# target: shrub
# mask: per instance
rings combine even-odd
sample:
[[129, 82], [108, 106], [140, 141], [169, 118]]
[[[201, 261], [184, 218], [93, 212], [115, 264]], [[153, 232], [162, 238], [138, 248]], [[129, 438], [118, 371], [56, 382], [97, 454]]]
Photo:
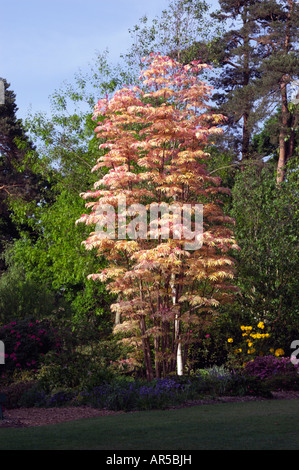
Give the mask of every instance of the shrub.
[[59, 407], [69, 405], [72, 401], [74, 399], [75, 395], [74, 391], [66, 390], [61, 390], [49, 396], [46, 402], [46, 406], [49, 407]]
[[264, 380], [264, 383], [266, 387], [270, 390], [275, 391], [299, 391], [299, 374], [293, 375], [295, 374], [282, 374], [282, 375], [278, 373]]
[[227, 384], [229, 383], [231, 376], [231, 372], [223, 366], [214, 366], [206, 369], [201, 369], [197, 372], [198, 376], [197, 380], [195, 382], [198, 390], [206, 393], [208, 392], [214, 395], [224, 394], [227, 388]]
[[91, 388], [87, 388], [80, 393], [77, 400], [82, 404], [90, 404], [95, 407], [100, 408], [106, 408], [116, 410], [122, 410], [126, 411], [134, 409], [136, 401], [136, 392], [137, 384], [124, 379], [120, 380], [116, 379], [110, 383], [106, 382], [100, 385], [95, 386]]
[[146, 384], [139, 388], [138, 393], [138, 403], [140, 408], [145, 409], [157, 408], [162, 409], [168, 406], [183, 402], [184, 400], [188, 398], [190, 390], [190, 382], [179, 380], [173, 377], [156, 380], [150, 384]]
[[22, 409], [22, 407], [26, 408], [39, 407], [46, 407], [47, 401], [47, 396], [45, 392], [46, 391], [41, 390], [40, 385], [36, 383], [29, 387], [24, 391], [23, 392], [19, 400], [18, 404]]
[[116, 379], [109, 383], [104, 383], [91, 389], [86, 389], [79, 394], [78, 401], [81, 404], [88, 404], [97, 407], [123, 411], [138, 410], [161, 409], [180, 404], [188, 400], [192, 400], [201, 398], [205, 396], [217, 396], [221, 395], [236, 396], [242, 396], [247, 395], [256, 396], [271, 397], [270, 393], [264, 386], [261, 380], [257, 377], [249, 377], [234, 373], [217, 374], [216, 370], [210, 370], [205, 373], [201, 373], [188, 377], [170, 377], [162, 379], [156, 379], [151, 382], [122, 380]]
[[61, 390], [54, 392], [56, 393], [48, 394], [43, 390], [41, 389], [39, 384], [37, 384], [25, 391], [20, 398], [18, 402], [18, 406], [27, 408], [36, 407], [49, 408], [66, 406], [72, 404], [72, 405], [76, 404], [75, 398], [77, 394], [71, 390]]
[[9, 385], [9, 386], [1, 388], [1, 393], [5, 393], [7, 396], [7, 400], [5, 406], [8, 409], [12, 409], [21, 407], [20, 401], [24, 393], [32, 388], [34, 384], [34, 382], [21, 382], [17, 383], [14, 383]]
[[88, 404], [92, 403], [96, 407], [127, 411], [132, 410], [162, 409], [179, 402], [183, 401], [186, 395], [184, 393], [186, 386], [173, 378], [157, 379], [151, 382], [137, 381], [133, 382], [124, 378], [115, 380], [110, 383], [105, 383], [90, 390], [85, 390], [81, 393], [80, 398], [81, 403]]
[[42, 357], [50, 350], [59, 350], [60, 344], [59, 338], [56, 331], [51, 326], [47, 320], [33, 320], [19, 320], [0, 327], [0, 340], [5, 344], [5, 363], [3, 367], [5, 374], [11, 375], [14, 371], [33, 370], [37, 370], [40, 365]]
[[111, 364], [119, 355], [120, 349], [117, 343], [114, 339], [106, 336], [104, 340], [100, 337], [99, 330], [86, 322], [75, 325], [68, 321], [59, 323], [59, 334], [62, 339], [59, 352], [51, 350], [44, 356], [37, 374], [37, 378], [40, 382], [43, 388], [49, 393], [57, 389], [83, 389], [87, 387], [99, 385], [105, 381], [111, 380], [114, 375], [113, 368]]
[[50, 393], [54, 390], [59, 389], [81, 389], [91, 387], [112, 379], [113, 375], [111, 370], [107, 367], [101, 365], [94, 356], [76, 351], [64, 351], [59, 355], [51, 352], [46, 355], [44, 359], [41, 367], [37, 374], [37, 378], [43, 389]]
[[[227, 338], [228, 352], [227, 364], [230, 364], [233, 368], [242, 367], [249, 361], [260, 356], [266, 356], [270, 350], [274, 350], [270, 334], [266, 331], [264, 323], [259, 321], [255, 329], [251, 326], [240, 325], [240, 331], [236, 338], [232, 337]], [[285, 354], [283, 350], [279, 348], [274, 352], [277, 356]]]
[[206, 393], [210, 393], [214, 396], [221, 396], [225, 395], [230, 396], [265, 396], [270, 397], [270, 394], [267, 389], [259, 378], [247, 376], [242, 373], [232, 370], [230, 370], [224, 366], [214, 366], [214, 367], [197, 371], [202, 380], [200, 384], [201, 390]]
[[128, 377], [117, 377], [94, 386], [90, 383], [88, 387], [81, 389], [70, 389], [66, 387], [59, 389], [44, 389], [41, 383], [32, 383], [26, 388], [20, 386], [17, 397], [15, 393], [15, 406], [36, 407], [48, 407], [72, 405], [85, 405], [119, 411], [162, 409], [207, 396], [240, 396], [249, 395], [271, 397], [270, 393], [260, 378], [255, 376], [243, 375], [220, 368], [212, 368], [201, 372], [196, 375], [179, 377], [173, 376], [148, 382], [140, 379], [135, 381]]
[[258, 396], [266, 398], [271, 398], [272, 396], [271, 391], [263, 381], [259, 377], [253, 376], [248, 376], [241, 374], [236, 373], [231, 376], [230, 380], [227, 385], [226, 395], [231, 396]]

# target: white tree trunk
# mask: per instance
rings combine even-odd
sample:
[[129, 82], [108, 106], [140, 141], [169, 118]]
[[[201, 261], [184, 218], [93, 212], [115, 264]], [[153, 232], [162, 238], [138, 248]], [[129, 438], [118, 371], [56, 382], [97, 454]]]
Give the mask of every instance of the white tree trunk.
[[[182, 351], [182, 347], [181, 342], [179, 336], [179, 320], [178, 315], [176, 315], [175, 320], [175, 337], [176, 341], [178, 341], [176, 357], [177, 375], [179, 376], [183, 375], [183, 370]], [[176, 275], [172, 274], [172, 285], [173, 301], [173, 305], [175, 305], [176, 301], [176, 296], [175, 283], [174, 278], [175, 280], [175, 276]]]
[[182, 376], [183, 374], [183, 369], [182, 352], [182, 347], [181, 342], [179, 339], [177, 350], [177, 374], [178, 376]]

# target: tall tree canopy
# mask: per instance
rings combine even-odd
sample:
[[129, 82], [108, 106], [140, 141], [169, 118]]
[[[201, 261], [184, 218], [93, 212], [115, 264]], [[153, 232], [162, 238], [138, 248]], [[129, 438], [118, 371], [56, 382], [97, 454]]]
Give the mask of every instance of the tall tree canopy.
[[[29, 228], [25, 217], [20, 224], [16, 223], [14, 216], [14, 210], [18, 210], [16, 206], [20, 200], [25, 202], [34, 201], [43, 202], [49, 195], [49, 184], [46, 178], [42, 174], [38, 165], [38, 157], [36, 153], [34, 145], [29, 139], [25, 131], [22, 121], [18, 119], [16, 115], [17, 111], [16, 98], [15, 93], [9, 89], [10, 86], [4, 78], [3, 81], [5, 90], [4, 103], [0, 105], [0, 212], [1, 216], [0, 223], [0, 250], [3, 252], [7, 243], [11, 243], [15, 239], [20, 237], [20, 233], [23, 228]], [[2, 258], [1, 263], [1, 269], [5, 269], [5, 264]]]
[[[222, 186], [219, 178], [210, 176], [205, 167], [205, 160], [209, 157], [205, 150], [209, 137], [221, 132], [218, 126], [223, 116], [204, 112], [210, 88], [199, 79], [199, 73], [207, 66], [197, 63], [184, 66], [167, 57], [151, 54], [141, 75], [143, 87], [125, 88], [115, 93], [111, 100], [105, 99], [99, 101], [95, 113], [97, 119], [101, 118], [96, 129], [99, 138], [105, 140], [100, 146], [109, 152], [100, 158], [92, 171], [110, 168], [109, 172], [94, 185], [95, 190], [83, 194], [84, 199], [95, 198], [95, 202], [89, 202], [85, 205], [93, 211], [80, 217], [79, 222], [99, 226], [107, 222], [105, 211], [108, 203], [112, 208], [118, 208], [120, 198], [125, 197], [131, 218], [143, 208], [147, 210], [162, 203], [175, 203], [180, 208], [179, 221], [185, 204], [189, 204], [193, 217], [196, 203], [203, 203], [204, 229], [202, 247], [185, 248], [189, 238], [184, 232], [184, 225], [179, 237], [175, 236], [176, 219], [174, 214], [171, 218], [171, 235], [165, 233], [163, 216], [156, 215], [142, 238], [133, 218], [130, 230], [135, 236], [130, 238], [128, 225], [125, 237], [110, 236], [96, 228], [85, 242], [86, 249], [96, 248], [99, 255], [104, 255], [109, 263], [108, 268], [90, 275], [92, 279], [106, 281], [110, 291], [118, 295], [118, 302], [112, 305], [112, 309], [121, 313], [122, 321], [117, 330], [131, 331], [131, 341], [137, 344], [141, 342], [147, 378], [159, 377], [176, 369], [182, 375], [189, 344], [188, 329], [199, 324], [220, 304], [229, 300], [234, 289], [230, 282], [233, 275], [233, 261], [228, 252], [236, 246], [232, 231], [225, 225], [232, 220], [225, 216], [217, 199], [217, 195], [228, 192]], [[160, 230], [155, 238], [150, 236], [154, 223]], [[121, 227], [121, 213], [115, 222], [118, 231]], [[151, 339], [154, 343], [154, 358], [152, 358]]]
[[294, 108], [289, 101], [290, 95], [290, 87], [293, 81], [299, 77], [299, 7], [298, 3], [293, 0], [284, 0], [279, 2], [273, 0], [269, 1], [261, 1], [257, 8], [257, 23], [259, 27], [258, 45], [264, 49], [264, 59], [261, 65], [261, 77], [257, 85], [257, 94], [264, 108], [268, 110], [273, 102], [281, 110], [278, 116], [279, 128], [279, 139], [277, 171], [277, 182], [279, 183], [285, 180], [286, 174], [287, 163], [291, 158], [295, 156], [295, 130], [298, 119], [298, 108]]
[[131, 35], [132, 43], [128, 51], [122, 55], [129, 67], [135, 69], [138, 75], [142, 62], [143, 57], [148, 55], [155, 50], [162, 54], [168, 55], [179, 61], [187, 62], [192, 59], [193, 47], [200, 40], [212, 40], [213, 35], [217, 35], [217, 30], [211, 18], [206, 14], [209, 10], [209, 5], [203, 0], [170, 0], [168, 8], [162, 11], [160, 16], [156, 16], [150, 24], [146, 15], [141, 18], [138, 24], [128, 30]]
[[298, 110], [290, 102], [290, 87], [298, 77], [299, 64], [298, 53], [298, 35], [299, 27], [298, 4], [292, 0], [261, 0], [257, 1], [249, 0], [219, 0], [220, 9], [210, 15], [224, 28], [223, 33], [211, 41], [201, 40], [187, 48], [187, 53], [191, 53], [194, 59], [203, 58], [215, 67], [211, 82], [215, 87], [214, 100], [217, 110], [228, 117], [224, 144], [227, 149], [233, 149], [238, 159], [245, 163], [249, 159], [261, 157], [252, 148], [252, 140], [255, 133], [260, 133], [260, 126], [271, 116], [278, 116], [277, 182], [284, 180], [287, 161], [296, 154], [294, 145]]
[[[85, 206], [78, 193], [83, 189], [88, 189], [95, 181], [95, 176], [91, 172], [98, 150], [94, 133], [94, 123], [92, 119], [93, 105], [96, 100], [94, 95], [110, 93], [121, 78], [118, 68], [109, 67], [105, 54], [97, 56], [95, 62], [87, 74], [78, 73], [72, 83], [66, 83], [51, 95], [51, 114], [39, 113], [28, 116], [25, 122], [26, 130], [36, 146], [34, 153], [35, 160], [26, 153], [29, 169], [40, 168], [49, 183], [51, 190], [48, 198], [32, 200], [15, 199], [9, 203], [13, 210], [13, 221], [20, 231], [20, 236], [16, 237], [13, 244], [6, 253], [6, 258], [10, 271], [3, 281], [2, 293], [12, 281], [15, 272], [24, 273], [24, 283], [51, 293], [55, 301], [50, 304], [53, 311], [58, 311], [66, 316], [71, 316], [74, 322], [85, 319], [97, 325], [101, 324], [105, 331], [107, 325], [103, 317], [109, 306], [110, 300], [104, 286], [87, 280], [86, 274], [94, 265], [95, 259], [92, 253], [87, 253], [77, 245], [87, 231], [81, 227], [74, 227], [73, 221], [79, 217]], [[27, 302], [28, 315], [33, 310], [31, 306], [35, 300], [31, 298], [31, 302], [24, 301], [24, 308], [15, 310], [15, 316], [25, 315]], [[12, 309], [7, 305], [4, 313], [7, 317]], [[33, 308], [42, 315], [43, 306]], [[106, 260], [101, 260], [103, 268]]]

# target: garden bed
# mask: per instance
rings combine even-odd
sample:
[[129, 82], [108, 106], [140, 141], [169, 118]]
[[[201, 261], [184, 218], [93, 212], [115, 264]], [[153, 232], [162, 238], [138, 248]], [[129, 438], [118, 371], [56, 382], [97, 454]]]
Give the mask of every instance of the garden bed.
[[[103, 409], [98, 409], [86, 406], [80, 407], [69, 407], [51, 408], [22, 408], [5, 410], [4, 415], [4, 419], [0, 421], [0, 427], [26, 427], [43, 426], [81, 419], [125, 413], [122, 411], [115, 411]], [[267, 398], [256, 396], [246, 396], [240, 397], [226, 396], [222, 396], [211, 399], [192, 400], [177, 406], [170, 406], [169, 409], [174, 409], [193, 406], [234, 402], [238, 402], [267, 400]], [[272, 391], [273, 399], [299, 399], [299, 391]]]
[[115, 411], [99, 409], [85, 406], [81, 407], [75, 407], [67, 406], [69, 407], [53, 408], [27, 408], [9, 409], [4, 412], [4, 419], [0, 421], [0, 427], [24, 427], [41, 426], [54, 424], [81, 419], [104, 416], [123, 413], [122, 411]]

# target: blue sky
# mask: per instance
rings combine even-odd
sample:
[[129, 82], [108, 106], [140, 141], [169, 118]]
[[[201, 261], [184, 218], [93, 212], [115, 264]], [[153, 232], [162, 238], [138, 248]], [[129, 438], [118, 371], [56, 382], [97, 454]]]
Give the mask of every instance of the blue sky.
[[[19, 109], [18, 117], [25, 118], [31, 105], [32, 112], [48, 110], [49, 102], [49, 96], [67, 80], [71, 80], [79, 68], [83, 69], [87, 67], [95, 57], [96, 51], [102, 52], [108, 48], [110, 59], [117, 62], [121, 53], [126, 52], [130, 44], [130, 36], [128, 30], [136, 24], [143, 15], [153, 18], [161, 13], [169, 4], [169, 0], [8, 0], [0, 0], [0, 16], [1, 20], [0, 37], [0, 77], [4, 78], [11, 84], [11, 88], [16, 94], [16, 101]], [[210, 0], [209, 4], [215, 4], [215, 0]]]

